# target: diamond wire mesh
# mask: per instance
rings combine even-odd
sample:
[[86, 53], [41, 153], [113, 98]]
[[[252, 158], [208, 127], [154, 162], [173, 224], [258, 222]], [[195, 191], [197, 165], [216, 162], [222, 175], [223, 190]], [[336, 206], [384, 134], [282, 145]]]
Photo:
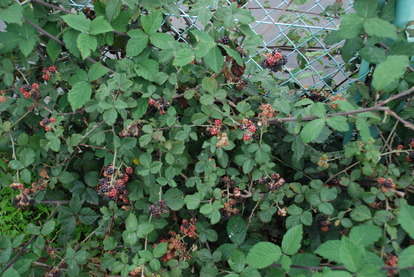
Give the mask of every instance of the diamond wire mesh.
[[[248, 63], [253, 63], [259, 67], [266, 54], [277, 48], [288, 57], [288, 62], [281, 72], [277, 73], [277, 78], [281, 80], [279, 85], [292, 85], [306, 93], [312, 90], [318, 90], [335, 94], [345, 89], [360, 78], [351, 77], [345, 68], [354, 58], [347, 63], [342, 61], [339, 50], [343, 43], [341, 42], [330, 45], [324, 44], [323, 39], [330, 31], [338, 30], [339, 26], [340, 16], [332, 9], [334, 0], [308, 0], [304, 5], [294, 5], [291, 0], [272, 0], [268, 1], [258, 0], [248, 0], [242, 7], [250, 10], [256, 21], [251, 24], [251, 29], [257, 34], [262, 36], [263, 42], [259, 52], [249, 57]], [[186, 5], [180, 5], [180, 18], [171, 17], [171, 29], [175, 34], [178, 41], [187, 43], [185, 35], [194, 28], [203, 29], [203, 25], [195, 17], [190, 15]], [[92, 7], [91, 0], [81, 1], [69, 0], [72, 7], [81, 10], [88, 6]], [[353, 0], [336, 0], [335, 3], [340, 3], [342, 8], [341, 13], [351, 12]], [[227, 0], [230, 4], [232, 1]]]

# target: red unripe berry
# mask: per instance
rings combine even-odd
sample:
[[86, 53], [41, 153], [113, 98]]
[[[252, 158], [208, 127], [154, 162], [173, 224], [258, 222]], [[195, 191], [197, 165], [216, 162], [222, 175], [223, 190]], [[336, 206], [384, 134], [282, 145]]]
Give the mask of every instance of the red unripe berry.
[[243, 141], [250, 141], [251, 137], [251, 135], [247, 133], [244, 133], [243, 136]]
[[57, 120], [53, 117], [52, 117], [49, 119], [50, 123], [55, 123], [56, 121]]
[[151, 105], [152, 106], [156, 104], [156, 100], [155, 100], [151, 98], [150, 97], [148, 101], [149, 105]]
[[127, 167], [126, 170], [127, 175], [128, 174], [132, 174], [133, 172], [133, 171], [132, 167]]
[[46, 126], [44, 127], [46, 132], [49, 132], [51, 130], [50, 126]]
[[322, 226], [321, 229], [323, 232], [327, 232], [329, 230], [329, 226]]
[[257, 129], [255, 125], [251, 125], [250, 127], [249, 125], [249, 130], [251, 133], [255, 133]]
[[397, 149], [400, 150], [404, 149], [404, 146], [403, 145], [399, 145], [398, 144]]
[[278, 60], [282, 59], [282, 54], [279, 52], [278, 52], [274, 54], [274, 58]]
[[44, 127], [44, 125], [45, 125], [43, 120], [41, 121], [40, 121], [39, 125], [40, 123], [40, 126]]
[[49, 74], [49, 72], [47, 68], [43, 68], [42, 71], [42, 73], [47, 74]]
[[124, 181], [125, 183], [129, 181], [129, 176], [127, 175], [124, 176]]
[[159, 113], [161, 115], [163, 115], [167, 112], [164, 110], [160, 110]]
[[49, 72], [54, 73], [55, 73], [57, 69], [56, 66], [53, 65], [49, 67], [48, 70]]
[[379, 184], [383, 184], [386, 180], [385, 178], [381, 177], [379, 178], [377, 179], [379, 180], [377, 180]]
[[222, 121], [219, 119], [215, 119], [214, 121], [214, 125], [220, 127], [222, 125]]
[[31, 86], [32, 89], [37, 90], [39, 89], [39, 84], [37, 83], [33, 83]]
[[112, 197], [116, 197], [118, 194], [118, 190], [114, 188], [110, 190], [112, 191], [109, 192], [109, 196]]
[[216, 127], [211, 127], [210, 129], [209, 127], [207, 131], [212, 135], [215, 136], [219, 135], [219, 129]]
[[24, 92], [23, 93], [25, 98], [30, 98], [31, 96], [32, 95], [28, 92], [26, 91]]
[[48, 74], [43, 74], [42, 77], [42, 79], [46, 81], [50, 80], [50, 75]]
[[6, 101], [6, 97], [4, 96], [0, 96], [0, 103], [5, 103]]

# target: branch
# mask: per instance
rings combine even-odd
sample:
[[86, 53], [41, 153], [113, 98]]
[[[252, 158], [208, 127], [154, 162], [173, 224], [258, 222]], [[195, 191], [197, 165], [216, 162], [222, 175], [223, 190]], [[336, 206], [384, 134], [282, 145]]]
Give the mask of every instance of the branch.
[[[30, 25], [40, 32], [42, 34], [55, 41], [60, 44], [60, 45], [65, 46], [64, 42], [52, 35], [40, 27], [29, 20], [30, 19], [25, 18], [25, 21]], [[115, 73], [115, 71], [101, 64], [100, 66], [104, 67], [105, 68], [111, 73]], [[85, 59], [93, 63], [97, 63], [97, 61], [93, 60], [93, 59], [89, 57]]]
[[[306, 266], [294, 265], [289, 266], [292, 268], [303, 269], [311, 271], [321, 271], [327, 268], [331, 269], [332, 270], [348, 270], [343, 266]], [[396, 271], [401, 270], [397, 267], [393, 267], [383, 266], [385, 267], [381, 267], [380, 270], [385, 271]], [[279, 268], [283, 266], [280, 264], [273, 264], [270, 266], [274, 267], [278, 267]], [[402, 268], [405, 270], [413, 270], [414, 268], [414, 266], [409, 266], [411, 267]]]
[[[384, 111], [386, 112], [391, 110], [387, 107], [375, 106], [373, 107], [360, 109], [351, 111], [335, 113], [331, 114], [327, 114], [326, 117], [341, 116], [345, 116], [362, 113], [366, 112], [377, 111]], [[277, 124], [283, 122], [287, 122], [298, 121], [300, 120], [296, 117], [288, 117], [284, 118], [276, 118], [268, 120], [269, 124]], [[316, 116], [311, 115], [302, 118], [301, 121], [310, 121], [319, 118]]]
[[[32, 242], [36, 239], [38, 235], [32, 235], [32, 236], [23, 246], [20, 250], [15, 256], [9, 263], [2, 271], [0, 274], [2, 274], [8, 269], [13, 266], [13, 265], [18, 258], [19, 258]], [[57, 212], [60, 206], [60, 204], [59, 203], [46, 220], [41, 229], [39, 230], [42, 230], [44, 225], [52, 219]]]

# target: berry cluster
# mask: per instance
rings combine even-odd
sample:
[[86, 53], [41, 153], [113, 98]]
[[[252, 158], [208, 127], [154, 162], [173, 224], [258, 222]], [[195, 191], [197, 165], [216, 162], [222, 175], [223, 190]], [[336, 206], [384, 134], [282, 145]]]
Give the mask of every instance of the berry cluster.
[[326, 95], [320, 92], [312, 91], [308, 94], [305, 94], [301, 97], [304, 98], [308, 98], [315, 102], [323, 102], [331, 95]]
[[51, 74], [55, 73], [57, 70], [56, 66], [53, 65], [47, 68], [43, 68], [42, 71], [42, 75], [43, 73], [42, 78], [45, 82], [46, 81], [50, 80]]
[[267, 58], [261, 62], [261, 66], [264, 68], [267, 68], [274, 72], [276, 72], [282, 69], [282, 65], [283, 67], [287, 62], [288, 61], [286, 56], [281, 53], [279, 49], [277, 49], [271, 53], [269, 53], [267, 54]]
[[222, 203], [224, 207], [220, 209], [220, 211], [222, 219], [227, 220], [231, 218], [233, 216], [239, 215], [240, 213], [239, 209], [238, 209], [234, 207], [237, 203], [238, 202], [234, 199], [230, 198], [226, 203]]
[[48, 132], [51, 130], [51, 126], [50, 128], [49, 124], [52, 124], [56, 122], [56, 119], [54, 117], [48, 118], [46, 118], [39, 122], [40, 126], [44, 127], [45, 131]]
[[236, 181], [231, 179], [227, 176], [225, 176], [221, 178], [222, 183], [223, 182], [226, 187], [227, 188], [231, 187], [235, 187], [237, 185]]
[[228, 146], [230, 145], [229, 140], [227, 133], [223, 132], [225, 133], [221, 133], [218, 137], [218, 141], [216, 145], [217, 148], [220, 148], [224, 146]]
[[243, 135], [243, 140], [246, 141], [250, 141], [250, 140], [255, 133], [256, 133], [257, 129], [256, 125], [250, 120], [245, 118], [246, 119], [243, 119], [240, 125], [240, 129], [244, 130], [242, 131], [246, 131]]
[[321, 229], [323, 232], [327, 232], [328, 231], [331, 224], [330, 220], [329, 219], [328, 215], [324, 214], [322, 215], [318, 218], [318, 224]]
[[238, 91], [242, 91], [247, 83], [247, 81], [242, 79], [240, 79], [236, 84], [236, 88]]
[[227, 36], [223, 36], [219, 38], [217, 42], [220, 43], [225, 44], [223, 45], [228, 45], [230, 42], [230, 38]]
[[7, 99], [6, 98], [5, 96], [4, 96], [6, 92], [4, 91], [6, 90], [0, 90], [0, 103], [5, 103]]
[[338, 95], [334, 95], [329, 98], [329, 102], [331, 102], [330, 107], [334, 109], [336, 109], [340, 106], [339, 105], [338, 103], [331, 103], [338, 100], [348, 101], [346, 100], [348, 99], [342, 98], [344, 97], [340, 94], [336, 94]]
[[15, 202], [15, 208], [24, 208], [29, 206], [30, 205], [34, 204], [34, 199], [28, 195], [24, 193], [20, 193], [22, 194], [16, 195], [13, 199], [14, 204]]
[[[177, 234], [173, 231], [170, 231], [167, 237], [160, 240], [160, 243], [168, 243], [166, 254], [162, 257], [163, 262], [168, 262], [168, 261], [177, 257], [181, 260], [185, 261], [191, 259], [191, 256], [186, 249], [187, 248], [187, 244], [182, 241], [182, 239], [181, 235]], [[157, 246], [155, 244], [153, 247]]]
[[196, 229], [196, 225], [197, 219], [195, 218], [191, 218], [190, 221], [189, 221], [185, 219], [182, 220], [182, 223], [180, 227], [181, 232], [185, 235], [187, 234], [188, 236], [192, 238], [193, 237], [197, 234], [195, 233]]
[[414, 148], [414, 138], [410, 138], [409, 141], [409, 146], [412, 148]]
[[141, 125], [140, 125], [136, 122], [132, 122], [134, 123], [129, 124], [126, 128], [122, 130], [119, 134], [120, 137], [137, 137], [139, 134], [141, 130]]
[[31, 186], [31, 188], [24, 188], [23, 184], [19, 183], [13, 183], [9, 185], [13, 190], [20, 190], [20, 194], [16, 195], [13, 199], [16, 208], [23, 208], [28, 206], [34, 203], [34, 201], [33, 197], [36, 192], [46, 190], [47, 186], [47, 181], [43, 179], [40, 179], [39, 182], [33, 182]]
[[390, 189], [395, 189], [395, 185], [392, 179], [390, 178], [386, 179], [382, 177], [378, 178], [378, 183], [381, 187], [381, 191], [383, 192], [387, 192]]
[[282, 186], [286, 184], [286, 182], [284, 178], [283, 177], [282, 179], [278, 173], [273, 173], [269, 176], [271, 177], [263, 177], [258, 180], [259, 184], [263, 185], [266, 184], [271, 192], [275, 192], [273, 191], [278, 190], [283, 187]]
[[215, 126], [208, 127], [206, 131], [207, 133], [208, 134], [214, 136], [220, 136], [222, 131], [226, 130], [225, 129], [225, 127], [222, 123], [222, 120], [218, 119], [211, 120], [214, 125]]
[[131, 167], [127, 167], [125, 173], [121, 173], [115, 170], [115, 167], [111, 164], [104, 169], [103, 176], [105, 177], [98, 180], [98, 195], [103, 197], [104, 200], [108, 201], [113, 200], [115, 201], [119, 199], [123, 201], [123, 203], [128, 204], [129, 200], [127, 196], [130, 192], [125, 188], [129, 180], [129, 175], [133, 173], [133, 169]]
[[[392, 255], [385, 261], [385, 265], [389, 267], [398, 267], [398, 257], [394, 255]], [[393, 274], [396, 274], [399, 272], [396, 270], [390, 270], [388, 276], [397, 276]]]
[[288, 208], [286, 207], [282, 207], [284, 208], [278, 208], [277, 214], [280, 216], [284, 217], [288, 214], [287, 213]]
[[407, 156], [406, 159], [408, 162], [414, 162], [414, 152], [410, 152]]
[[92, 21], [96, 18], [95, 11], [89, 8], [90, 7], [86, 7], [81, 11], [85, 14], [86, 18], [90, 19]]
[[324, 154], [319, 158], [318, 162], [318, 166], [325, 167], [323, 168], [327, 169], [329, 168], [328, 157], [326, 154]]
[[24, 95], [25, 98], [29, 98], [31, 97], [35, 99], [36, 99], [40, 98], [39, 85], [38, 83], [34, 83], [30, 85], [26, 84], [19, 88], [20, 92]]
[[160, 115], [162, 115], [166, 113], [166, 111], [170, 105], [170, 103], [166, 100], [161, 97], [158, 99], [149, 98], [148, 102], [150, 106], [154, 106], [159, 112]]
[[269, 119], [275, 117], [277, 114], [270, 104], [263, 104], [259, 106], [259, 109], [262, 111], [258, 116], [262, 121], [265, 126], [267, 126], [269, 125], [268, 122]]
[[151, 205], [150, 205], [148, 209], [152, 216], [154, 216], [158, 219], [162, 218], [161, 217], [161, 215], [168, 213], [169, 210], [164, 200], [159, 200], [159, 201]]

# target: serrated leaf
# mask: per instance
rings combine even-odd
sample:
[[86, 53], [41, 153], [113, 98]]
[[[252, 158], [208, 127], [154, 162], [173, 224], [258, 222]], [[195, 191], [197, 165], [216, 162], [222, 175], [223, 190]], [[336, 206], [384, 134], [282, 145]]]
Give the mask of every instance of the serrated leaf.
[[97, 16], [92, 22], [91, 20], [90, 30], [90, 34], [95, 35], [110, 32], [114, 30], [107, 20], [105, 20], [103, 16]]
[[190, 49], [183, 48], [176, 52], [175, 53], [175, 57], [173, 63], [173, 65], [178, 66], [184, 66], [191, 63], [194, 60], [195, 56], [194, 52]]
[[0, 18], [5, 22], [10, 24], [13, 23], [20, 24], [23, 20], [23, 9], [21, 5], [17, 3], [14, 3], [6, 9], [0, 9]]
[[357, 246], [346, 237], [342, 237], [338, 251], [339, 253], [339, 258], [340, 260], [348, 270], [352, 272], [356, 272], [364, 266], [365, 262], [365, 250], [363, 246]]
[[412, 245], [402, 251], [399, 255], [398, 258], [398, 268], [401, 269], [414, 266], [414, 245]]
[[247, 226], [245, 222], [242, 217], [238, 216], [234, 217], [232, 217], [227, 224], [226, 230], [229, 237], [232, 242], [238, 245], [241, 245], [245, 240], [247, 232]]
[[88, 19], [87, 19], [84, 13], [80, 12], [79, 14], [69, 14], [62, 16], [62, 18], [65, 22], [67, 24], [72, 28], [79, 31], [86, 33], [89, 32], [91, 23], [92, 22]]
[[150, 81], [156, 81], [156, 77], [159, 71], [159, 65], [155, 60], [149, 59], [147, 59], [140, 62], [135, 69], [136, 74]]
[[43, 235], [47, 235], [51, 233], [54, 229], [56, 225], [56, 222], [52, 220], [49, 221], [43, 225], [42, 229], [41, 230], [41, 234]]
[[326, 118], [326, 112], [325, 107], [323, 103], [317, 102], [318, 103], [314, 103], [311, 107], [311, 111], [312, 115], [316, 116], [323, 119]]
[[148, 40], [148, 36], [141, 30], [136, 29], [128, 32], [128, 34], [130, 38], [127, 43], [126, 49], [127, 53], [127, 56], [132, 57], [136, 56], [142, 52], [145, 48], [147, 46]]
[[118, 114], [115, 108], [110, 108], [112, 109], [107, 109], [103, 114], [103, 118], [105, 122], [109, 125], [113, 125], [116, 121]]
[[329, 260], [339, 262], [340, 260], [338, 250], [341, 242], [338, 240], [330, 240], [328, 241], [327, 241], [318, 247], [315, 251], [315, 253]]
[[59, 55], [61, 51], [62, 47], [62, 45], [53, 40], [49, 40], [49, 41], [46, 48], [48, 54], [53, 62], [54, 62]]
[[365, 22], [364, 23], [364, 29], [368, 35], [373, 36], [380, 38], [386, 38], [397, 39], [397, 27], [389, 22], [379, 18], [367, 18]]
[[220, 50], [217, 46], [215, 46], [208, 52], [206, 56], [203, 57], [204, 62], [216, 73], [220, 72], [220, 71], [223, 66], [224, 62], [223, 57]]
[[112, 0], [107, 2], [105, 10], [106, 16], [109, 21], [110, 22], [111, 22], [116, 18], [117, 18], [120, 13], [122, 4], [122, 1], [120, 0]]
[[153, 254], [154, 258], [159, 258], [163, 256], [166, 252], [168, 244], [169, 243], [159, 243], [153, 250]]
[[97, 48], [97, 42], [96, 38], [90, 35], [83, 33], [81, 33], [77, 38], [77, 45], [82, 55], [82, 58], [85, 59], [90, 56], [91, 52]]
[[361, 205], [357, 207], [350, 213], [350, 215], [353, 220], [361, 222], [366, 220], [372, 218], [371, 212], [370, 211], [368, 207]]
[[153, 12], [148, 15], [142, 15], [141, 18], [141, 23], [143, 28], [146, 33], [150, 35], [154, 33], [161, 27], [163, 19], [162, 17], [162, 13], [160, 11], [156, 11], [154, 12]]
[[298, 225], [288, 230], [283, 237], [282, 244], [282, 249], [284, 253], [288, 255], [292, 255], [296, 253], [299, 249], [301, 245], [301, 242], [303, 234], [303, 229], [302, 225]]
[[410, 237], [414, 239], [414, 206], [404, 205], [403, 204], [398, 215], [398, 222], [404, 230], [408, 233]]
[[378, 1], [376, 0], [355, 0], [353, 4], [355, 10], [361, 17], [365, 17], [365, 18], [373, 16], [376, 12], [378, 7]]
[[180, 190], [177, 188], [171, 188], [164, 194], [163, 199], [167, 206], [173, 210], [177, 211], [181, 209], [184, 205], [185, 204], [184, 199], [184, 193]]
[[377, 241], [382, 235], [382, 231], [381, 230], [378, 226], [370, 225], [361, 225], [352, 228], [349, 237], [350, 240], [357, 245], [367, 246], [371, 245]]
[[345, 132], [349, 130], [349, 126], [346, 117], [342, 116], [334, 116], [332, 117], [328, 117], [326, 120], [327, 124], [333, 129], [341, 132]]
[[337, 37], [343, 39], [351, 39], [357, 36], [361, 33], [363, 27], [363, 23], [365, 19], [357, 14], [350, 13], [346, 13], [341, 17], [341, 21], [340, 28], [337, 33]]
[[86, 102], [90, 100], [92, 92], [92, 88], [91, 88], [90, 84], [84, 81], [83, 81], [76, 83], [69, 92], [68, 95], [68, 100], [71, 106], [74, 111], [77, 109], [81, 108]]
[[375, 89], [380, 90], [384, 89], [393, 82], [397, 80], [405, 74], [406, 68], [409, 64], [409, 60], [407, 56], [388, 56], [386, 60], [379, 64], [376, 68], [373, 74], [373, 85]]
[[374, 46], [366, 46], [358, 51], [358, 54], [364, 59], [370, 63], [373, 63], [378, 64], [385, 60], [387, 55], [386, 54], [384, 50], [384, 49]]
[[147, 236], [148, 234], [154, 230], [154, 225], [148, 222], [145, 222], [138, 225], [137, 231], [136, 233], [138, 238], [143, 238]]
[[300, 134], [302, 139], [304, 143], [308, 143], [318, 138], [322, 130], [325, 125], [325, 120], [323, 119], [315, 119], [305, 125]]
[[249, 252], [247, 256], [246, 261], [251, 267], [255, 268], [259, 268], [259, 269], [267, 267], [278, 260], [282, 254], [280, 247], [272, 243], [268, 242], [259, 242], [252, 247]]
[[98, 62], [96, 63], [95, 63], [89, 68], [88, 75], [88, 80], [91, 81], [91, 82], [96, 80], [103, 76], [109, 72], [107, 68], [103, 66]]

